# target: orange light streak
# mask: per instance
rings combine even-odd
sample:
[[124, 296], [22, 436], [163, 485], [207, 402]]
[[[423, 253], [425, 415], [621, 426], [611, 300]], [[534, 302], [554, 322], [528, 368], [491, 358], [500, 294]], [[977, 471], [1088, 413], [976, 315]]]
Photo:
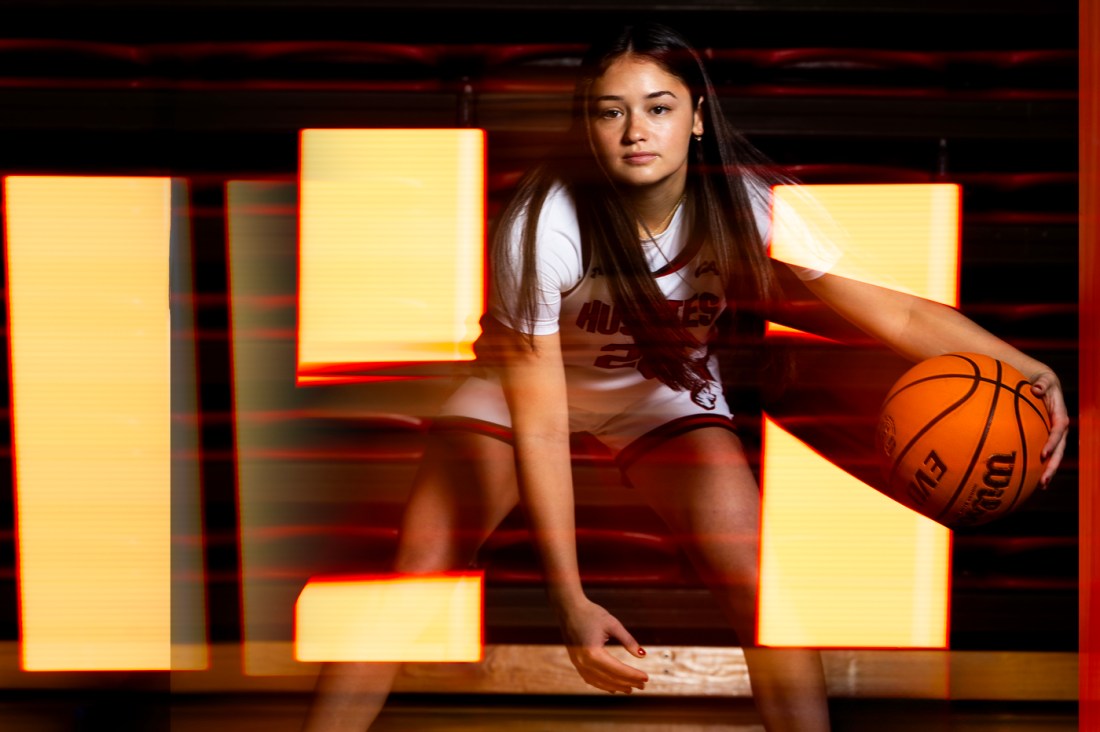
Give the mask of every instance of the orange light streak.
[[764, 481], [765, 494], [758, 640], [765, 645], [824, 647], [945, 647], [947, 643], [950, 533], [939, 524], [918, 515], [854, 478], [815, 452], [767, 418], [764, 439], [767, 466]]
[[169, 254], [171, 183], [169, 179], [14, 176], [5, 180], [8, 292], [22, 664], [25, 670], [171, 669], [170, 576], [170, 385]]
[[[238, 495], [243, 669], [249, 676], [308, 675], [317, 670], [293, 657], [294, 607], [304, 584], [312, 577], [383, 571], [389, 538], [364, 545], [348, 533], [353, 514], [370, 521], [371, 507], [403, 504], [415, 467], [415, 453], [391, 457], [380, 464], [368, 457], [377, 438], [386, 443], [389, 438], [367, 436], [360, 447], [333, 444], [316, 431], [319, 419], [333, 429], [338, 422], [361, 427], [364, 415], [383, 413], [418, 415], [432, 413], [450, 388], [450, 378], [368, 382], [364, 375], [348, 374], [346, 380], [359, 382], [350, 390], [333, 378], [317, 388], [301, 388], [296, 376], [296, 312], [298, 277], [298, 187], [295, 181], [230, 181], [226, 188], [236, 487]], [[292, 533], [292, 540], [270, 538], [284, 529]], [[349, 554], [361, 557], [362, 563], [339, 558]], [[335, 459], [317, 459], [320, 453]]]
[[341, 378], [334, 365], [369, 369], [372, 365], [473, 360], [473, 348], [484, 303], [485, 132], [474, 129], [303, 130], [301, 140], [298, 370], [301, 384]]
[[[805, 246], [805, 237], [822, 233], [832, 242], [842, 244], [843, 255], [830, 271], [841, 276], [881, 285], [953, 306], [957, 303], [959, 267], [960, 188], [954, 184], [933, 184], [775, 186], [771, 254], [775, 259], [814, 268], [817, 263], [816, 248]], [[794, 330], [778, 324], [768, 323], [769, 333]]]
[[355, 579], [311, 580], [301, 592], [296, 606], [295, 655], [301, 661], [475, 662], [481, 660], [483, 652], [483, 576], [480, 572], [422, 576], [389, 576]]
[[[950, 531], [894, 502], [826, 460], [766, 418], [762, 474], [763, 489], [761, 571], [757, 641], [765, 646], [945, 648], [948, 643]], [[775, 188], [772, 253], [777, 259], [813, 267], [817, 261], [801, 259], [802, 252], [815, 251], [798, 238], [820, 229], [844, 251], [833, 273], [909, 292], [953, 306], [958, 303], [959, 193], [957, 185], [905, 185], [820, 185]], [[770, 323], [769, 331], [784, 330]]]

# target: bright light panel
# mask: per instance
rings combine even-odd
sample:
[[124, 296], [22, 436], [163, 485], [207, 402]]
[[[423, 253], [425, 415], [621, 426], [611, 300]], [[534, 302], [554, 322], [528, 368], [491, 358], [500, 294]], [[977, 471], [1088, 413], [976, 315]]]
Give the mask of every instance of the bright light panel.
[[484, 303], [485, 132], [474, 129], [303, 130], [301, 137], [298, 371], [302, 381], [317, 380], [340, 364], [374, 364], [473, 360], [473, 348]]
[[945, 647], [947, 642], [949, 533], [944, 527], [915, 513], [850, 476], [766, 418], [764, 439], [767, 466], [765, 475], [761, 569], [762, 574], [758, 639], [763, 645], [854, 647]]
[[171, 669], [170, 586], [170, 403], [169, 254], [171, 183], [169, 179], [14, 176], [5, 179], [6, 239], [22, 661], [25, 670]]
[[[948, 636], [950, 549], [950, 530], [904, 507], [826, 461], [770, 420], [766, 420], [763, 462], [763, 521], [758, 643], [773, 646], [858, 647], [946, 647]], [[959, 196], [957, 185], [813, 185], [801, 191], [783, 185], [775, 188], [772, 253], [776, 258], [798, 264], [799, 252], [814, 250], [796, 238], [820, 228], [844, 250], [837, 274], [903, 290], [953, 306], [957, 305]]]
[[311, 580], [301, 592], [296, 607], [295, 654], [299, 661], [474, 662], [482, 659], [482, 573], [457, 573], [431, 576], [366, 578], [355, 580]]
[[[774, 186], [771, 255], [778, 260], [814, 268], [816, 247], [805, 245], [806, 234], [823, 232], [828, 239], [842, 248], [844, 254], [831, 271], [839, 275], [915, 294], [944, 304], [955, 305], [957, 301], [959, 269], [960, 188], [954, 184], [883, 184], [837, 185]], [[793, 329], [769, 323], [769, 332], [789, 331]]]

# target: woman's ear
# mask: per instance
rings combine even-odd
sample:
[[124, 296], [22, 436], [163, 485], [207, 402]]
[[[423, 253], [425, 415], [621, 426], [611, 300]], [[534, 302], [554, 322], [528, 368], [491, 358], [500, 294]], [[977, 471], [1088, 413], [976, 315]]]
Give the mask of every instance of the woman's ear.
[[703, 115], [703, 110], [704, 98], [700, 96], [693, 114], [693, 123], [692, 134], [697, 137], [701, 136], [704, 132]]

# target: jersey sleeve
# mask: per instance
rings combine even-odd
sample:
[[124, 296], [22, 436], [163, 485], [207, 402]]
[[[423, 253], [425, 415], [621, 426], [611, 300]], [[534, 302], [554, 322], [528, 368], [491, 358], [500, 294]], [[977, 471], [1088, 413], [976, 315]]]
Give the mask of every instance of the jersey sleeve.
[[506, 262], [494, 262], [493, 267], [502, 266], [506, 268], [501, 276], [495, 277], [489, 300], [489, 311], [492, 316], [514, 330], [535, 335], [546, 335], [558, 332], [562, 295], [574, 287], [583, 276], [583, 267], [579, 227], [573, 202], [562, 187], [554, 187], [547, 196], [540, 212], [535, 241], [537, 304], [533, 322], [519, 322], [517, 303], [520, 299], [519, 285], [522, 256], [522, 234], [526, 221], [526, 213], [517, 217], [506, 236], [509, 255]]
[[769, 188], [761, 183], [751, 191], [754, 212], [758, 230], [772, 257], [783, 262], [802, 280], [813, 280], [834, 269], [842, 257], [844, 234], [825, 208], [805, 186], [783, 186], [783, 195], [778, 196]]

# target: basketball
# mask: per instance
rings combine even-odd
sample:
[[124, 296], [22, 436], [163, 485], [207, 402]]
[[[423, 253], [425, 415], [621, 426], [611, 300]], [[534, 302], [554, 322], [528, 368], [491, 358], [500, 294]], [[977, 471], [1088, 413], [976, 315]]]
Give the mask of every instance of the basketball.
[[926, 359], [909, 369], [891, 387], [882, 405], [875, 433], [876, 450], [884, 471], [884, 494], [951, 529], [980, 525], [1005, 516], [1020, 507], [1037, 488], [1044, 466], [1039, 457], [1050, 431], [1050, 418], [1043, 402], [1032, 394], [1029, 381], [1012, 366], [987, 356], [970, 353], [954, 353]]

